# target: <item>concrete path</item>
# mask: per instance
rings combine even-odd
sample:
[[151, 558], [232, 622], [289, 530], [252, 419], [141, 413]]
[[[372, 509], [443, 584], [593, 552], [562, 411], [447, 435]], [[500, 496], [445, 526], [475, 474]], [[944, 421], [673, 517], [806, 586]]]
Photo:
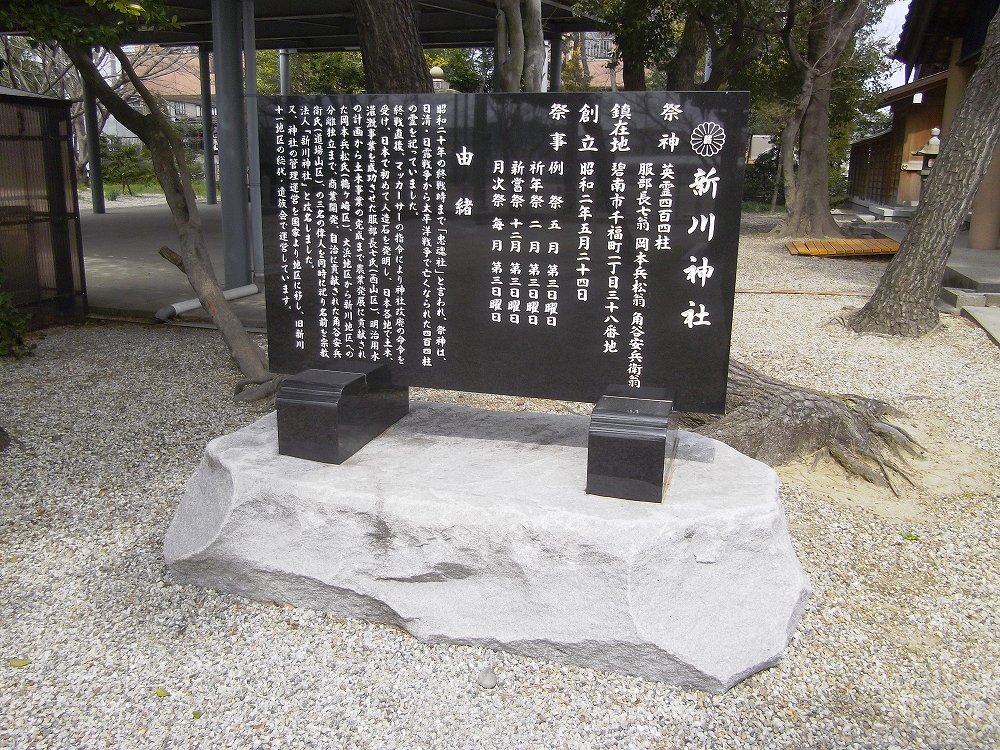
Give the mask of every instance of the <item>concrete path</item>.
[[[119, 206], [109, 201], [107, 214], [92, 214], [88, 207], [81, 207], [85, 270], [90, 314], [153, 320], [155, 312], [166, 305], [193, 298], [194, 294], [184, 275], [157, 254], [163, 244], [176, 249], [178, 241], [166, 203], [140, 206]], [[967, 247], [967, 231], [959, 235], [948, 263], [944, 285], [975, 289], [981, 292], [1000, 292], [1000, 252], [972, 250]], [[216, 272], [221, 279], [224, 264], [222, 242], [220, 205], [199, 204], [206, 244]], [[266, 329], [265, 296], [261, 293], [231, 303], [237, 315], [249, 329]], [[986, 329], [995, 341], [1000, 339], [1000, 308], [974, 308], [983, 314], [968, 315]], [[199, 308], [179, 317], [180, 322], [200, 323], [209, 321], [207, 313]], [[883, 233], [901, 242], [905, 226], [888, 225]]]
[[[92, 214], [88, 208], [81, 207], [85, 273], [89, 306], [91, 315], [152, 319], [154, 312], [166, 305], [193, 298], [195, 294], [183, 273], [158, 255], [159, 248], [164, 245], [177, 249], [178, 240], [167, 204], [121, 207], [109, 201], [107, 214]], [[199, 204], [206, 244], [216, 273], [222, 278], [223, 262], [220, 206]], [[264, 296], [263, 292], [232, 303], [237, 315], [250, 328], [266, 328]], [[208, 315], [201, 307], [182, 316], [179, 320], [193, 322], [208, 321]]]

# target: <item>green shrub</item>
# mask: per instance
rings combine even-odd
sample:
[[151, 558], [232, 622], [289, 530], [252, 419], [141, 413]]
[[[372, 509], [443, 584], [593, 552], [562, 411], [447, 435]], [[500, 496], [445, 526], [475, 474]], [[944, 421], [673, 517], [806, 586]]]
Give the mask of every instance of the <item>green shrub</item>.
[[[777, 149], [772, 149], [759, 155], [754, 164], [747, 164], [744, 179], [743, 202], [757, 202], [770, 204], [774, 187], [775, 178], [778, 172], [777, 155]], [[779, 179], [778, 205], [782, 205], [784, 201], [783, 188], [783, 181]]]
[[[773, 194], [775, 178], [778, 178], [778, 207], [785, 203], [783, 177], [776, 162], [778, 155], [777, 149], [772, 149], [759, 155], [754, 164], [747, 164], [744, 178], [743, 199], [744, 203], [765, 203], [769, 206]], [[829, 182], [829, 192], [832, 206], [837, 206], [846, 202], [848, 186], [847, 174], [838, 163], [831, 167]]]
[[151, 160], [148, 151], [140, 144], [125, 143], [119, 136], [101, 136], [101, 155], [104, 179], [110, 183], [120, 184], [122, 193], [134, 194], [132, 188], [134, 184], [145, 182], [154, 178]]
[[205, 171], [202, 153], [198, 150], [185, 147], [185, 158], [191, 177], [193, 184], [199, 182], [203, 183], [205, 179]]
[[840, 168], [838, 168], [830, 171], [829, 187], [831, 206], [841, 206], [847, 201], [848, 193], [848, 175]]
[[26, 342], [25, 337], [27, 333], [29, 317], [15, 306], [10, 295], [2, 290], [3, 278], [2, 270], [0, 270], [0, 357], [14, 356], [19, 357], [31, 354], [35, 346]]

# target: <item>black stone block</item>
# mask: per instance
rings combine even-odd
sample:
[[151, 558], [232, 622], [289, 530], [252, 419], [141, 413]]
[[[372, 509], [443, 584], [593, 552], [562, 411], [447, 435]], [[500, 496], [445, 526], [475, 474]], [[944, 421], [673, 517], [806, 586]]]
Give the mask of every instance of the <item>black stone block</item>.
[[339, 371], [310, 369], [284, 379], [276, 399], [279, 454], [326, 463], [340, 464], [408, 413], [408, 387], [393, 386], [388, 365], [357, 360], [338, 360]]
[[662, 502], [667, 451], [672, 449], [675, 431], [670, 428], [670, 417], [673, 406], [672, 396], [666, 389], [611, 386], [592, 411], [588, 441], [588, 456], [587, 493], [604, 496], [652, 502]]

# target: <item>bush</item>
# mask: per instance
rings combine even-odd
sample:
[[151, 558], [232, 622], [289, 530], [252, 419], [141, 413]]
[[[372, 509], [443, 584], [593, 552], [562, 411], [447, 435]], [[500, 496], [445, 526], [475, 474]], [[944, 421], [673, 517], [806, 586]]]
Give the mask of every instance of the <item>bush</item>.
[[132, 185], [149, 181], [155, 177], [148, 151], [140, 144], [125, 143], [119, 136], [101, 136], [101, 155], [104, 179], [108, 182], [120, 184], [122, 193], [133, 195]]
[[[757, 157], [755, 163], [746, 165], [743, 193], [744, 204], [765, 203], [770, 206], [776, 176], [778, 180], [778, 207], [785, 204], [783, 181], [783, 177], [779, 170], [777, 149], [773, 148]], [[847, 175], [840, 163], [831, 166], [829, 181], [829, 191], [832, 206], [842, 205], [847, 200], [848, 182]]]
[[[745, 173], [743, 193], [743, 202], [771, 203], [775, 179], [778, 174], [777, 149], [772, 149], [758, 156], [754, 164], [747, 164]], [[782, 182], [779, 177], [778, 205], [783, 205], [784, 201]]]
[[848, 195], [848, 176], [841, 166], [831, 170], [829, 182], [829, 190], [831, 202], [831, 206], [841, 206], [847, 201]]
[[[31, 354], [34, 348], [34, 344], [28, 344], [24, 338], [27, 333], [29, 318], [13, 304], [12, 297], [0, 289], [0, 357], [12, 356], [19, 357]], [[0, 288], [3, 284], [3, 273], [0, 269]]]
[[203, 148], [204, 144], [201, 119], [187, 117], [173, 121], [173, 126], [181, 138], [184, 147], [185, 161], [191, 176], [192, 182], [196, 183], [205, 179], [205, 172], [203, 158]]
[[743, 213], [771, 213], [770, 201], [765, 202], [757, 201], [744, 201], [742, 204], [741, 209]]
[[204, 161], [201, 152], [194, 149], [185, 148], [185, 158], [191, 178], [193, 183], [204, 182], [205, 178], [205, 174]]

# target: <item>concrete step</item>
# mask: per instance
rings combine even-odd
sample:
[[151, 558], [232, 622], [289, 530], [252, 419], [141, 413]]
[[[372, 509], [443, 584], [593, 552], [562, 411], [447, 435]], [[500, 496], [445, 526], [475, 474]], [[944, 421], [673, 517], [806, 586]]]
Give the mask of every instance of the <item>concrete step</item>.
[[973, 250], [963, 247], [954, 247], [947, 263], [943, 279], [943, 286], [961, 289], [973, 290], [978, 293], [1000, 293], [1000, 252]]
[[963, 289], [947, 286], [941, 288], [940, 298], [949, 305], [959, 309], [969, 306], [982, 307], [986, 307], [986, 295], [969, 289]]
[[966, 307], [1000, 307], [1000, 292], [984, 292], [972, 289], [966, 289], [944, 286], [939, 296], [939, 309], [944, 310], [948, 308], [959, 310]]
[[944, 301], [940, 296], [934, 302], [934, 306], [940, 314], [958, 315], [961, 313], [961, 309]]
[[870, 224], [855, 222], [847, 225], [846, 229], [850, 237], [857, 238], [874, 238], [877, 231], [875, 227]]
[[943, 283], [946, 287], [960, 289], [975, 290], [976, 284], [976, 280], [962, 271], [965, 269], [956, 268], [949, 265], [946, 268], [943, 278]]

